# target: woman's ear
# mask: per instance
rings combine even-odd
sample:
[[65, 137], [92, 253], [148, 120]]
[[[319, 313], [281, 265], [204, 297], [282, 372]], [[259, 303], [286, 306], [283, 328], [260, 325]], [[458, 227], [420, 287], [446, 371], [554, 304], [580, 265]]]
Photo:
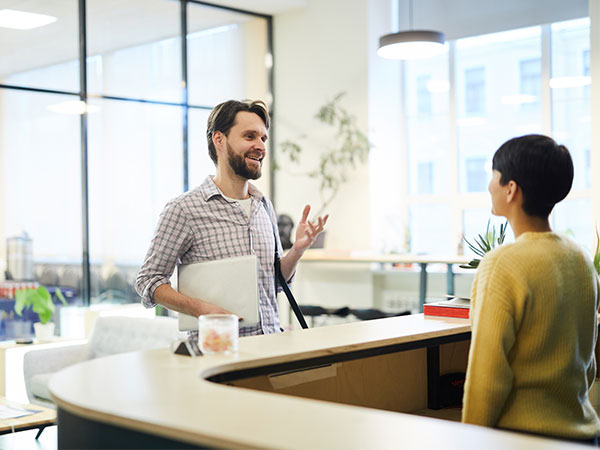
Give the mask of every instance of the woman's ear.
[[513, 180], [511, 180], [507, 183], [506, 188], [506, 199], [507, 203], [510, 203], [516, 200], [518, 195], [521, 191], [521, 190], [520, 186]]

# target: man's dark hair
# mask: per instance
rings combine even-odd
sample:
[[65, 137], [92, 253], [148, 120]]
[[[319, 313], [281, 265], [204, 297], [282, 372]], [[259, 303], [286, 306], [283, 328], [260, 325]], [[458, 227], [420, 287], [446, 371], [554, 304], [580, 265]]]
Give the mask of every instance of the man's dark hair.
[[234, 100], [230, 100], [219, 104], [213, 108], [208, 118], [206, 136], [207, 134], [208, 147], [209, 155], [216, 166], [217, 162], [217, 156], [215, 147], [212, 138], [214, 132], [218, 131], [228, 136], [230, 130], [235, 124], [235, 119], [238, 112], [243, 111], [254, 113], [258, 115], [263, 121], [268, 131], [270, 123], [270, 118], [266, 104], [260, 100], [251, 101], [249, 100], [240, 101]]
[[523, 209], [529, 216], [547, 217], [553, 209], [554, 205], [564, 199], [570, 191], [574, 175], [574, 169], [571, 155], [566, 147], [558, 144], [550, 137], [532, 134], [514, 138], [504, 143], [495, 153], [493, 159], [493, 169], [501, 173], [500, 184], [505, 185], [511, 180], [515, 181], [521, 188], [523, 192]]

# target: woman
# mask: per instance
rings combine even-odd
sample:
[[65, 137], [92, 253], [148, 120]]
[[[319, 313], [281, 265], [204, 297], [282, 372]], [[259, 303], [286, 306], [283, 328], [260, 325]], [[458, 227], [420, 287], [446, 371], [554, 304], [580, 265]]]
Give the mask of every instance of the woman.
[[471, 310], [472, 336], [463, 403], [463, 422], [537, 434], [583, 442], [597, 443], [596, 438], [600, 433], [600, 422], [588, 398], [588, 393], [596, 374], [595, 348], [599, 288], [598, 277], [588, 256], [572, 240], [551, 231], [549, 215], [555, 204], [567, 196], [573, 182], [573, 163], [568, 150], [549, 137], [538, 135], [528, 135], [509, 140], [496, 151], [493, 160], [493, 177], [489, 186], [492, 202], [492, 213], [507, 218], [514, 232], [515, 242], [500, 247], [490, 252], [482, 259], [473, 285]]

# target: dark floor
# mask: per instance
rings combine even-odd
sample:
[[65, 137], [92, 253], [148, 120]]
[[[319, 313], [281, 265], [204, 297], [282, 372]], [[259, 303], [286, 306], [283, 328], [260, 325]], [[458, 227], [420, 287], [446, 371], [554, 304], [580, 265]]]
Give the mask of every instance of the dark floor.
[[57, 450], [57, 426], [46, 427], [37, 441], [35, 437], [38, 431], [37, 429], [18, 432], [10, 434], [0, 435], [0, 449], [5, 450]]

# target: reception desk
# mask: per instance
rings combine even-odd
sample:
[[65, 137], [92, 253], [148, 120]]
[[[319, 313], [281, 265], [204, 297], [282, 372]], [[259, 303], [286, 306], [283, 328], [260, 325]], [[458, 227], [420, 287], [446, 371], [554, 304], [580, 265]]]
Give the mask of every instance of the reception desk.
[[190, 357], [175, 355], [166, 349], [120, 354], [75, 365], [56, 374], [50, 382], [50, 390], [58, 406], [58, 448], [177, 448], [206, 447], [275, 449], [286, 448], [301, 449], [434, 448], [455, 449], [482, 448], [579, 448], [573, 444], [409, 414], [439, 407], [439, 374], [464, 370], [470, 335], [469, 320], [436, 318], [413, 315], [290, 332], [275, 335], [241, 338], [238, 355]]

